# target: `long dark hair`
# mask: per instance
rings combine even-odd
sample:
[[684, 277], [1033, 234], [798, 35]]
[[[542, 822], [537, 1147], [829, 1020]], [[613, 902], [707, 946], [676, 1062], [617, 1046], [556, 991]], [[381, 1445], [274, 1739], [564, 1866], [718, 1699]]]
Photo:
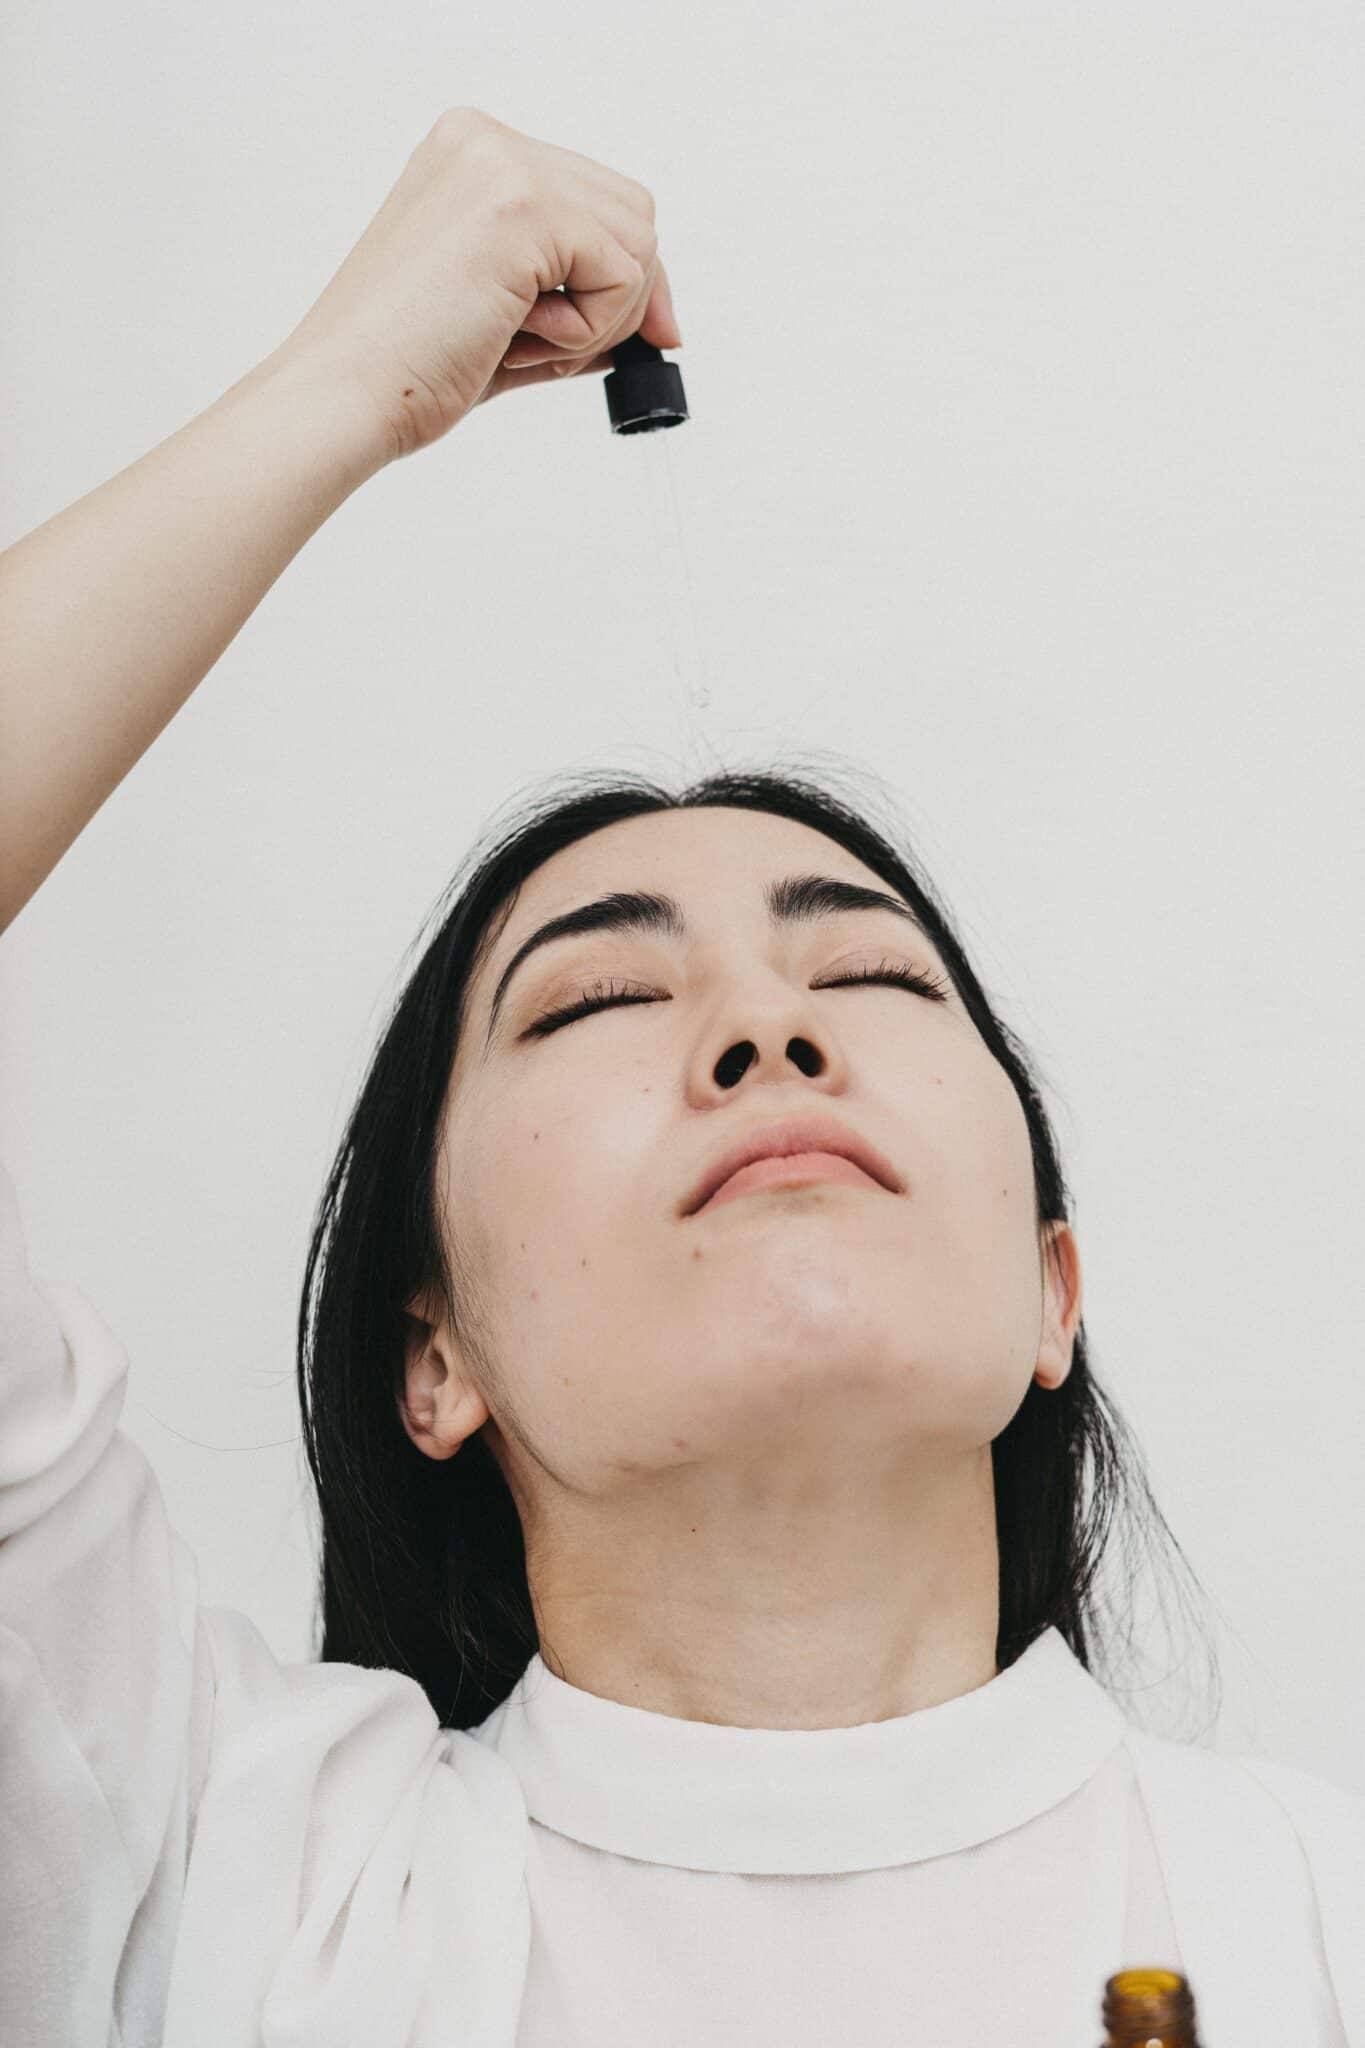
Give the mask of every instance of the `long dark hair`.
[[[710, 774], [674, 795], [653, 781], [588, 770], [531, 795], [507, 825], [472, 850], [425, 921], [409, 953], [423, 947], [385, 1022], [314, 1217], [298, 1323], [297, 1371], [305, 1447], [320, 1510], [321, 1660], [395, 1669], [418, 1681], [444, 1727], [472, 1729], [506, 1698], [539, 1647], [518, 1513], [496, 1458], [477, 1434], [451, 1460], [429, 1460], [408, 1437], [398, 1413], [409, 1321], [404, 1304], [430, 1289], [459, 1329], [461, 1282], [447, 1260], [435, 1187], [440, 1123], [469, 981], [504, 926], [522, 882], [557, 851], [617, 820], [680, 807], [746, 807], [795, 819], [835, 840], [912, 905], [933, 938], [983, 1042], [1011, 1079], [1030, 1129], [1039, 1225], [1071, 1216], [1053, 1131], [1023, 1047], [990, 1005], [942, 906], [909, 851], [897, 851], [895, 822], [874, 826], [868, 797], [858, 806], [805, 773], [734, 769]], [[1057, 1628], [1083, 1666], [1119, 1690], [1117, 1646], [1132, 1622], [1133, 1540], [1154, 1530], [1166, 1543], [1165, 1562], [1189, 1567], [1153, 1496], [1136, 1440], [1092, 1373], [1082, 1320], [1065, 1382], [1050, 1391], [1032, 1380], [1020, 1407], [992, 1446], [999, 1561], [998, 1669], [1004, 1671], [1049, 1627]], [[1099, 1573], [1116, 1528], [1131, 1559], [1116, 1612], [1108, 1617]]]

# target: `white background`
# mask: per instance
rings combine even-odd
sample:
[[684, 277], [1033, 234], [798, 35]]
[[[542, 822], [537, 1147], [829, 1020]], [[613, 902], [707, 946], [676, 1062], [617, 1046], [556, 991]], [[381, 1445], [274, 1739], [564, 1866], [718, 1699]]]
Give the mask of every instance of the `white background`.
[[[1362, 202], [1365, 18], [1354, 5], [1095, 7], [641, 5], [166, 7], [18, 4], [3, 52], [2, 543], [13, 541], [165, 439], [280, 343], [323, 289], [443, 107], [470, 103], [647, 183], [681, 322], [691, 422], [667, 436], [611, 437], [599, 378], [497, 399], [436, 446], [372, 479], [313, 539], [0, 944], [0, 1116], [38, 1271], [79, 1284], [133, 1358], [125, 1426], [152, 1458], [174, 1520], [199, 1556], [203, 1600], [249, 1610], [281, 1656], [305, 1653], [314, 1566], [294, 1389], [294, 1328], [310, 1217], [405, 951], [450, 873], [499, 806], [564, 768], [613, 765], [663, 778], [823, 755], [882, 777], [993, 998], [1039, 1059], [1074, 1193], [1094, 1367], [1139, 1432], [1160, 1503], [1218, 1609], [1227, 1702], [1215, 1746], [1280, 1758], [1363, 1790], [1365, 1072], [1362, 1061]], [[712, 704], [696, 712], [654, 505], [664, 476], [676, 490]]]

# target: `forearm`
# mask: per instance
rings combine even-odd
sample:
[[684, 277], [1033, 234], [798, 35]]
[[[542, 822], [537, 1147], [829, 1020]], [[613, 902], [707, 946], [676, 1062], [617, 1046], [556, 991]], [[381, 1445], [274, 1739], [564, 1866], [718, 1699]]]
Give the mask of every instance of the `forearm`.
[[210, 670], [299, 549], [354, 490], [389, 459], [358, 401], [345, 387], [272, 356], [161, 445], [0, 554], [0, 932], [11, 922], [107, 798]]

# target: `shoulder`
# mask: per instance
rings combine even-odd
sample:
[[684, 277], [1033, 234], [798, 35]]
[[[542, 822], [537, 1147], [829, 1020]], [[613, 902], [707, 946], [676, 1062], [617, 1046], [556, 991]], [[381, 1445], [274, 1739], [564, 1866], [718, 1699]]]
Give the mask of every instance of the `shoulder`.
[[1193, 1786], [1200, 1783], [1257, 1806], [1269, 1801], [1295, 1812], [1336, 1815], [1348, 1826], [1365, 1827], [1365, 1794], [1318, 1774], [1263, 1756], [1222, 1751], [1150, 1734], [1129, 1723], [1125, 1740], [1140, 1773]]
[[251, 1618], [231, 1608], [204, 1608], [201, 1614], [212, 1652], [214, 1703], [213, 1760], [218, 1777], [290, 1775], [295, 1782], [316, 1780], [315, 1794], [387, 1808], [421, 1780], [457, 1778], [486, 1818], [514, 1828], [526, 1820], [519, 1784], [505, 1760], [468, 1734], [443, 1727], [419, 1683], [396, 1670], [336, 1662], [287, 1662], [277, 1657]]
[[1238, 1755], [1228, 1759], [1260, 1784], [1283, 1804], [1306, 1813], [1329, 1813], [1342, 1817], [1348, 1825], [1365, 1831], [1365, 1794], [1317, 1774], [1275, 1760], [1254, 1756]]
[[1274, 1760], [1251, 1756], [1239, 1756], [1226, 1759], [1278, 1806], [1288, 1818], [1306, 1854], [1316, 1880], [1323, 1876], [1346, 1883], [1361, 1906], [1365, 1907], [1365, 1795], [1315, 1773]]
[[395, 1868], [438, 1867], [447, 1888], [475, 1873], [499, 1872], [509, 1887], [523, 1869], [529, 1825], [523, 1792], [507, 1760], [466, 1733], [442, 1727], [423, 1689], [405, 1673], [336, 1662], [288, 1663], [277, 1658], [251, 1619], [235, 1610], [201, 1609], [212, 1647], [214, 1674], [213, 1743], [196, 1828], [196, 1858], [239, 1868], [287, 1868], [306, 1846], [312, 1867], [353, 1881], [376, 1854]]
[[511, 2041], [531, 1935], [525, 1879], [528, 1821], [520, 1787], [505, 1760], [462, 1732], [443, 1728], [419, 1684], [399, 1672], [349, 1664], [280, 1660], [248, 1617], [232, 1609], [200, 1609], [211, 1647], [214, 1676], [214, 1738], [207, 1780], [196, 1818], [176, 1966], [185, 2024], [165, 2039], [199, 2039], [187, 2015], [213, 2011], [221, 2039], [239, 2038], [223, 2015], [241, 2013], [240, 2033], [311, 2042], [365, 2040], [374, 2048], [395, 2048], [411, 2039], [415, 2007], [460, 2019], [460, 2039]]
[[1300, 1846], [1314, 1882], [1341, 1889], [1365, 1906], [1365, 1795], [1318, 1774], [1265, 1757], [1221, 1752], [1150, 1735], [1129, 1726], [1127, 1742], [1154, 1822], [1159, 1818], [1173, 1835], [1211, 1829], [1240, 1844], [1246, 1854], [1258, 1857], [1292, 1836]]

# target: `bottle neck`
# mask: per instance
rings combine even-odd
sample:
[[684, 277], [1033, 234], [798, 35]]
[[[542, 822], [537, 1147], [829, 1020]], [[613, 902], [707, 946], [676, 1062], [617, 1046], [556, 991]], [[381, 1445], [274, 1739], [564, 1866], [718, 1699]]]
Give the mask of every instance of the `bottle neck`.
[[1200, 2048], [1193, 1997], [1187, 1980], [1178, 1973], [1163, 1969], [1130, 1969], [1118, 1973], [1106, 1982], [1102, 2016], [1106, 2031], [1105, 2048]]

